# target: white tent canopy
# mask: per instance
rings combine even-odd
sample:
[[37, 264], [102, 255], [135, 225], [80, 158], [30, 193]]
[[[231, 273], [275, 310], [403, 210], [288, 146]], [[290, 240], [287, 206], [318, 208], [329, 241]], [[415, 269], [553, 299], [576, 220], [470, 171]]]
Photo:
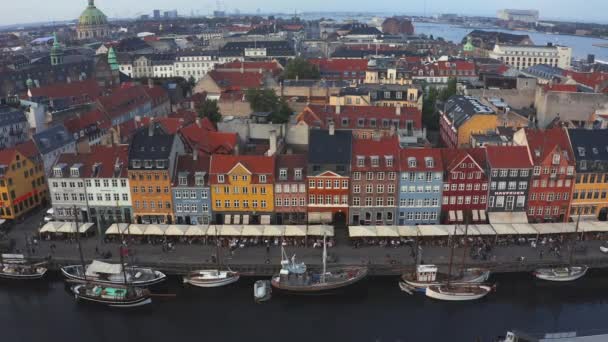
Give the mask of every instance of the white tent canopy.
[[[56, 232], [59, 233], [76, 233], [76, 224], [73, 222], [64, 222], [60, 227], [56, 228]], [[90, 229], [92, 228], [94, 224], [92, 223], [83, 223], [78, 225], [78, 232], [81, 233], [85, 233]]]
[[184, 225], [169, 225], [165, 231], [165, 235], [168, 236], [184, 236], [189, 227], [190, 226]]
[[168, 227], [165, 225], [158, 225], [153, 224], [146, 226], [143, 235], [154, 236], [161, 236], [165, 235], [165, 231]]
[[475, 228], [478, 230], [480, 234], [478, 235], [489, 236], [493, 236], [497, 234], [495, 230], [493, 229], [491, 225], [486, 225], [480, 224], [482, 225], [475, 225]]
[[350, 237], [375, 237], [377, 236], [377, 232], [375, 227], [373, 226], [350, 226], [349, 229], [349, 233]]
[[398, 237], [400, 236], [398, 230], [396, 226], [376, 226], [376, 230], [378, 238], [379, 237]]
[[243, 226], [239, 225], [225, 225], [221, 226], [218, 227], [221, 227], [218, 234], [221, 236], [241, 236], [242, 230], [243, 230]]
[[582, 232], [608, 232], [608, 222], [598, 221], [581, 221], [579, 224], [579, 231]]
[[513, 228], [511, 224], [492, 224], [493, 229], [496, 231], [497, 235], [518, 235], [517, 231]]
[[430, 225], [429, 225], [419, 225], [418, 228], [419, 231], [421, 236], [425, 236], [429, 237], [434, 236], [445, 236], [452, 235], [453, 233], [453, 228], [450, 232], [448, 228], [449, 227], [453, 227], [453, 226]]
[[265, 225], [264, 228], [263, 236], [272, 236], [274, 237], [279, 236], [283, 236], [285, 232], [285, 228], [284, 226], [270, 225]]
[[256, 225], [245, 225], [241, 233], [241, 236], [262, 236], [264, 232], [264, 226]]
[[113, 224], [106, 230], [105, 234], [108, 235], [115, 235], [126, 234], [127, 229], [129, 225], [130, 224], [124, 223], [120, 223], [116, 224], [117, 223]]
[[287, 225], [285, 229], [285, 236], [289, 236], [291, 237], [296, 236], [300, 236], [300, 237], [308, 235], [307, 234], [307, 230], [306, 226], [302, 225]]
[[399, 235], [403, 237], [414, 237], [418, 236], [419, 232], [416, 226], [399, 226], [398, 229]]
[[60, 227], [65, 223], [63, 222], [59, 222], [53, 221], [47, 223], [40, 229], [40, 233], [55, 233], [59, 227]]
[[147, 226], [140, 224], [131, 224], [125, 232], [126, 234], [133, 235], [144, 235], [144, 231], [146, 227]]
[[512, 224], [512, 228], [516, 230], [519, 235], [537, 235], [538, 233], [531, 224]]
[[207, 226], [196, 225], [192, 225], [187, 227], [186, 231], [184, 233], [185, 236], [203, 236], [205, 235], [207, 230]]
[[325, 236], [333, 237], [334, 235], [334, 229], [332, 226], [326, 225], [309, 225], [308, 228], [307, 234], [310, 236], [322, 236], [327, 235]]
[[528, 223], [527, 214], [526, 212], [492, 212], [488, 214], [489, 216], [489, 223], [493, 225], [496, 224], [503, 224], [524, 223]]
[[94, 276], [100, 273], [105, 274], [119, 274], [122, 272], [122, 268], [121, 264], [111, 264], [95, 260], [93, 260], [91, 264], [86, 267], [86, 276]]

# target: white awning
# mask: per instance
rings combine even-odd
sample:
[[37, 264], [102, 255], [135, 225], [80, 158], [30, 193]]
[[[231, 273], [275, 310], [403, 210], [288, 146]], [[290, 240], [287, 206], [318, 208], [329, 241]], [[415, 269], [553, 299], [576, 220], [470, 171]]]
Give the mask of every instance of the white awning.
[[517, 235], [517, 231], [513, 228], [511, 224], [492, 224], [493, 229], [496, 231], [497, 235]]
[[375, 237], [377, 236], [377, 232], [375, 228], [375, 226], [350, 226], [349, 229], [349, 236], [352, 237]]
[[105, 234], [108, 235], [117, 235], [124, 234], [126, 231], [129, 224], [125, 223], [120, 223], [116, 224], [112, 224], [106, 231]]
[[133, 235], [143, 235], [144, 231], [146, 227], [145, 225], [137, 224], [130, 224], [126, 232], [126, 234]]
[[582, 232], [608, 232], [608, 222], [602, 221], [580, 221], [579, 226], [579, 231]]
[[307, 234], [310, 236], [322, 236], [327, 235], [325, 236], [333, 237], [334, 235], [334, 229], [332, 226], [326, 225], [310, 225], [309, 227], [308, 225], [308, 230]]
[[497, 234], [495, 230], [493, 229], [491, 225], [475, 225], [475, 228], [479, 231], [480, 235], [488, 236], [492, 236]]
[[214, 236], [219, 235], [221, 230], [221, 226], [219, 225], [209, 225], [206, 230], [205, 233], [207, 236]]
[[40, 233], [55, 233], [59, 227], [61, 227], [64, 223], [65, 222], [60, 222], [52, 221], [54, 222], [49, 222], [44, 225], [40, 230]]
[[477, 236], [481, 235], [480, 233], [477, 229], [475, 225], [460, 225], [459, 227], [458, 225], [458, 230], [457, 235]]
[[221, 227], [219, 233], [220, 236], [241, 236], [241, 233], [243, 229], [243, 227], [239, 225], [222, 225], [224, 226], [219, 226]]
[[308, 222], [312, 224], [316, 224], [321, 223], [321, 213], [319, 212], [312, 212], [308, 213]]
[[265, 225], [264, 228], [263, 236], [284, 236], [285, 231], [285, 227], [284, 226], [272, 225]]
[[489, 218], [490, 224], [503, 224], [524, 223], [528, 223], [527, 213], [522, 211], [523, 212], [493, 212], [489, 213]]
[[205, 235], [207, 230], [207, 226], [196, 225], [192, 225], [187, 227], [187, 229], [184, 234], [186, 236], [203, 236]]
[[538, 233], [531, 224], [512, 224], [512, 227], [516, 230], [518, 234], [523, 235], [537, 235]]
[[187, 225], [169, 225], [165, 231], [165, 235], [168, 236], [184, 236], [189, 226]]
[[121, 264], [111, 264], [95, 260], [93, 260], [91, 264], [86, 267], [86, 276], [94, 276], [99, 273], [106, 274], [119, 274], [122, 272], [122, 268]]
[[263, 236], [264, 230], [264, 226], [256, 225], [245, 225], [241, 233], [241, 236]]
[[249, 215], [243, 215], [243, 225], [249, 225]]
[[421, 236], [429, 237], [436, 236], [447, 236], [453, 234], [453, 229], [451, 233], [447, 227], [449, 226], [433, 225], [419, 225], [418, 228], [419, 231]]
[[417, 237], [419, 233], [418, 228], [415, 226], [399, 226], [398, 229], [399, 235], [403, 237]]
[[240, 224], [240, 215], [234, 215], [233, 218], [233, 224], [237, 225]]
[[378, 238], [379, 237], [398, 237], [400, 236], [398, 230], [396, 226], [376, 226], [376, 230]]
[[165, 231], [167, 227], [164, 225], [156, 225], [152, 224], [145, 227], [144, 234], [142, 235], [151, 236], [161, 236], [165, 235]]
[[306, 226], [300, 225], [287, 225], [285, 231], [285, 236], [306, 236], [307, 234], [307, 230]]
[[[58, 228], [56, 230], [57, 233], [75, 233], [76, 231], [76, 226], [74, 222], [66, 222]], [[93, 227], [94, 223], [83, 223], [78, 225], [78, 232], [80, 233], [84, 233], [86, 232]]]

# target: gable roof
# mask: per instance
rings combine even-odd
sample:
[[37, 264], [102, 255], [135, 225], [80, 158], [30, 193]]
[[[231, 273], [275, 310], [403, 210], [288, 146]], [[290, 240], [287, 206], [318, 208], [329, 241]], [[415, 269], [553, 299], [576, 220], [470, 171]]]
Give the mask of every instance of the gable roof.
[[[407, 148], [400, 151], [400, 171], [404, 172], [415, 171], [443, 171], [443, 162], [440, 149], [434, 148]], [[433, 162], [433, 167], [427, 167], [426, 162], [426, 158], [432, 158]], [[412, 157], [416, 162], [416, 166], [412, 167], [408, 164]]]
[[176, 166], [176, 171], [173, 178], [173, 186], [179, 186], [179, 178], [178, 180], [180, 174], [187, 173], [187, 180], [188, 186], [195, 186], [195, 177], [197, 173], [201, 172], [205, 173], [205, 184], [208, 184], [208, 176], [210, 169], [210, 164], [211, 160], [210, 156], [198, 156], [196, 161], [194, 160], [192, 155], [181, 155], [177, 157]]
[[192, 148], [198, 147], [199, 151], [204, 154], [214, 154], [218, 153], [223, 154], [231, 154], [236, 148], [238, 144], [238, 134], [233, 132], [220, 132], [212, 131], [201, 121], [200, 127], [197, 123], [194, 123], [185, 127], [180, 130], [181, 134]]
[[477, 165], [480, 170], [485, 173], [486, 159], [486, 153], [485, 149], [481, 148], [470, 148], [466, 149], [450, 148], [442, 148], [441, 153], [444, 169], [445, 171], [449, 172], [458, 167], [463, 160], [469, 158]]
[[243, 90], [255, 88], [255, 89], [260, 88], [263, 84], [263, 74], [256, 72], [249, 72], [229, 71], [220, 71], [212, 70], [207, 74], [222, 90], [226, 91]]
[[308, 160], [310, 164], [350, 164], [352, 147], [352, 132], [336, 130], [333, 135], [330, 135], [328, 131], [324, 130], [313, 129], [309, 131], [309, 143]]
[[574, 155], [572, 151], [566, 130], [560, 127], [543, 130], [540, 130], [525, 128], [525, 132], [532, 159], [538, 164], [543, 161], [552, 154], [555, 149], [558, 148], [563, 152], [564, 150], [569, 161], [574, 161]]
[[486, 146], [486, 152], [489, 168], [512, 169], [521, 169], [532, 168], [533, 164], [527, 146]]
[[13, 148], [7, 148], [9, 149], [0, 150], [0, 165], [4, 165], [9, 166], [15, 158], [15, 155], [18, 153], [17, 149]]
[[596, 129], [592, 130], [584, 129], [569, 129], [568, 133], [574, 154], [576, 160], [591, 160], [608, 161], [608, 129]]
[[[227, 174], [236, 166], [240, 164], [250, 172], [253, 174], [262, 174], [269, 175], [271, 178], [274, 173], [275, 167], [275, 158], [271, 156], [243, 155], [234, 156], [232, 155], [214, 155], [211, 157], [210, 174]], [[270, 178], [267, 183], [271, 183]]]
[[128, 170], [128, 156], [129, 146], [125, 145], [109, 146], [97, 145], [91, 147], [90, 153], [81, 154], [69, 153], [62, 154], [55, 165], [62, 164], [66, 164], [68, 168], [79, 163], [82, 167], [80, 177], [87, 178], [126, 178]]
[[[276, 169], [277, 181], [287, 182], [288, 181], [294, 181], [294, 169], [302, 169], [302, 178], [300, 181], [305, 179], [306, 175], [307, 160], [307, 156], [304, 154], [281, 154], [276, 156]], [[280, 179], [279, 174], [279, 169], [287, 169], [287, 179]]]
[[90, 127], [95, 126], [100, 129], [107, 129], [111, 127], [111, 123], [109, 122], [107, 118], [100, 110], [94, 110], [87, 113], [68, 119], [64, 122], [65, 127], [70, 133], [75, 134]]
[[[308, 105], [304, 110], [297, 118], [298, 121], [305, 121], [309, 126], [327, 129], [328, 118], [334, 121], [336, 129], [368, 129], [373, 128], [378, 129], [382, 129], [382, 120], [399, 120], [400, 124], [400, 128], [405, 128], [405, 120], [412, 120], [414, 124], [414, 129], [421, 129], [421, 112], [418, 108], [412, 107], [401, 107], [401, 114], [398, 115], [395, 107], [373, 106], [340, 106], [340, 113], [336, 114], [336, 106], [326, 105]], [[369, 123], [369, 119], [376, 119], [376, 127], [370, 127]], [[358, 127], [358, 119], [364, 119], [364, 127]], [[342, 118], [349, 118], [347, 126], [342, 125]]]
[[43, 97], [51, 99], [73, 97], [82, 97], [86, 95], [88, 99], [92, 102], [98, 99], [102, 94], [102, 89], [95, 79], [88, 79], [81, 81], [75, 81], [68, 83], [53, 83], [53, 84], [37, 88], [35, 87], [30, 90], [32, 97]]
[[350, 72], [366, 72], [368, 65], [368, 61], [365, 59], [350, 59], [317, 58], [313, 59], [309, 59], [309, 63], [316, 65], [321, 73], [328, 73], [333, 72], [337, 73]]
[[459, 127], [462, 125], [475, 115], [496, 115], [491, 108], [481, 103], [477, 98], [469, 96], [456, 95], [449, 98], [444, 105], [444, 113], [451, 119], [453, 127]]

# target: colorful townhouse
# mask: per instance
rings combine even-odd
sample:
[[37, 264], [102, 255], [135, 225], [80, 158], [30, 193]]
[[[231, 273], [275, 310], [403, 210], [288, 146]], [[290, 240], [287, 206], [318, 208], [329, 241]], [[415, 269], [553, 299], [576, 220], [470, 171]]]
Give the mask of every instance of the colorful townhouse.
[[305, 224], [307, 221], [307, 199], [306, 184], [307, 156], [304, 154], [294, 154], [284, 155], [276, 155], [275, 192], [274, 190], [276, 220], [277, 224]]
[[171, 191], [173, 172], [176, 161], [176, 156], [184, 153], [184, 144], [178, 136], [173, 134], [167, 134], [157, 125], [153, 123], [147, 127], [139, 129], [135, 134], [130, 145], [129, 156], [129, 166], [128, 171], [132, 196], [134, 222], [147, 224], [154, 223], [162, 223], [171, 224], [175, 222], [173, 206], [173, 196]]
[[190, 154], [179, 155], [177, 158], [175, 172], [173, 176], [172, 188], [174, 213], [177, 224], [210, 224], [212, 220], [211, 201], [211, 195], [209, 181], [210, 157], [202, 154], [202, 157], [196, 149]]
[[498, 117], [494, 111], [489, 107], [483, 104], [476, 97], [456, 95], [449, 98], [446, 102], [440, 116], [440, 138], [442, 143], [448, 148], [471, 147], [471, 136], [474, 134], [484, 134], [488, 132], [495, 132], [498, 122]]
[[349, 219], [349, 223], [353, 225], [394, 225], [397, 205], [397, 193], [399, 165], [399, 141], [397, 136], [370, 139], [353, 139], [352, 144], [351, 175]]
[[247, 155], [212, 155], [210, 169], [210, 179], [212, 206], [216, 224], [269, 224], [273, 223], [274, 208], [275, 156]]
[[[486, 146], [487, 172], [489, 176], [488, 210], [491, 224], [493, 216], [500, 217], [499, 221], [509, 223], [509, 219], [514, 223], [527, 223], [526, 212], [529, 189], [529, 186], [533, 165], [527, 146]], [[495, 213], [509, 213], [509, 215], [495, 215]]]
[[0, 152], [0, 219], [16, 219], [21, 217], [25, 214], [48, 200], [48, 195], [44, 169], [41, 165], [35, 163], [16, 148], [8, 148]]
[[571, 220], [576, 220], [580, 213], [582, 219], [596, 219], [594, 218], [606, 219], [608, 208], [607, 191], [608, 193], [608, 143], [608, 130], [604, 129], [600, 130], [572, 129], [568, 129], [568, 133], [576, 163], [576, 176], [571, 205], [570, 216]]
[[400, 156], [399, 181], [399, 225], [440, 224], [441, 216], [443, 185], [443, 162], [440, 149], [432, 148], [412, 148], [401, 150]]
[[472, 149], [441, 149], [442, 161], [444, 168], [442, 210], [442, 222], [447, 224], [460, 223], [466, 223], [465, 219], [470, 223], [487, 223], [487, 215], [488, 176], [486, 168], [486, 149], [478, 148]]
[[529, 222], [539, 223], [546, 222], [569, 222], [570, 214], [570, 208], [575, 180], [575, 169], [576, 163], [567, 132], [563, 127], [544, 130], [523, 128], [514, 134], [514, 144], [527, 146], [534, 165], [530, 185], [527, 208]]
[[311, 129], [309, 133], [309, 144], [307, 172], [308, 218], [308, 223], [327, 223], [332, 222], [339, 226], [347, 225], [349, 202], [352, 144], [353, 134], [349, 131], [341, 131], [335, 130], [333, 125], [329, 125], [329, 130]]

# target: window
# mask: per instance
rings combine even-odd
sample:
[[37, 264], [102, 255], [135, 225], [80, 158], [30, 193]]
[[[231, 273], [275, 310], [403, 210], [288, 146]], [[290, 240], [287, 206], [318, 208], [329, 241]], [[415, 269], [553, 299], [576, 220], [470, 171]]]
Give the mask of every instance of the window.
[[519, 182], [519, 190], [526, 190], [527, 188], [527, 183], [525, 182]]
[[360, 167], [364, 167], [365, 165], [365, 157], [363, 156], [359, 156], [355, 157], [357, 158], [357, 166]]
[[409, 157], [408, 160], [408, 166], [414, 168], [416, 167], [417, 163], [416, 164], [416, 159], [412, 157]]
[[220, 175], [216, 176], [218, 177], [218, 183], [224, 183], [225, 181], [224, 175]]
[[287, 169], [280, 169], [279, 174], [279, 178], [282, 180], [286, 180], [287, 178]]
[[377, 156], [372, 156], [371, 159], [371, 166], [374, 167], [378, 167], [379, 165], [379, 157]]
[[354, 172], [353, 175], [354, 180], [360, 180], [361, 178], [361, 172]]
[[373, 172], [367, 172], [366, 175], [366, 180], [370, 181], [374, 179], [373, 174]]
[[353, 197], [353, 205], [356, 206], [360, 206], [360, 198], [358, 197]]
[[314, 189], [315, 187], [315, 181], [313, 180], [309, 180], [309, 188]]
[[260, 183], [266, 183], [267, 179], [266, 175], [260, 175], [259, 178]]
[[518, 170], [513, 169], [515, 170], [510, 170], [510, 172], [509, 176], [512, 177], [517, 177], [518, 173]]
[[539, 166], [535, 166], [533, 172], [533, 173], [535, 176], [539, 176], [541, 173], [541, 167]]

